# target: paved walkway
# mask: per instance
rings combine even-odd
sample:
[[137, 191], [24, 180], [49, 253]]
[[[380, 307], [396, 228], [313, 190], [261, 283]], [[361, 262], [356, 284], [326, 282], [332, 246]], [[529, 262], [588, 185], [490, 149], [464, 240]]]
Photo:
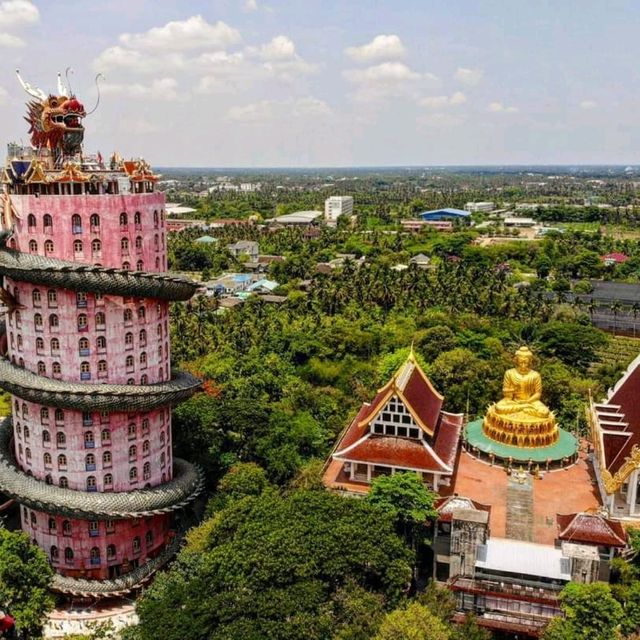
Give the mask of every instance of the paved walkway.
[[528, 474], [522, 477], [516, 476], [510, 476], [507, 487], [506, 518], [506, 537], [529, 542], [533, 542], [533, 513], [534, 509], [533, 496], [532, 477]]
[[135, 625], [138, 621], [134, 606], [130, 601], [120, 600], [111, 602], [107, 605], [97, 605], [93, 607], [65, 607], [54, 609], [50, 615], [44, 629], [44, 639], [49, 640], [55, 640], [62, 639], [71, 634], [87, 634], [102, 624], [111, 623], [116, 632], [128, 626]]

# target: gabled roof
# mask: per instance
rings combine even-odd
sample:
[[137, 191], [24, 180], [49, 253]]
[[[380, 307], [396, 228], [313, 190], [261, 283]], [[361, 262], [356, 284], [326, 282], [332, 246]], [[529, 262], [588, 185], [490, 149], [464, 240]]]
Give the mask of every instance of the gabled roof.
[[600, 440], [599, 451], [601, 465], [613, 476], [620, 471], [617, 483], [624, 481], [636, 464], [628, 464], [628, 460], [633, 456], [638, 457], [640, 442], [640, 355], [629, 365], [625, 374], [609, 392], [607, 400], [603, 403], [592, 405], [593, 414], [597, 422], [598, 432], [597, 436]]
[[441, 498], [435, 501], [435, 507], [438, 512], [440, 521], [446, 522], [451, 521], [455, 510], [462, 509], [491, 512], [491, 506], [480, 503], [464, 496], [453, 495], [447, 497]]
[[444, 397], [436, 391], [430, 381], [417, 362], [415, 355], [412, 349], [407, 359], [387, 384], [379, 390], [366, 415], [361, 421], [362, 425], [368, 425], [384, 407], [391, 397], [395, 395], [401, 400], [419, 427], [426, 431], [429, 435], [433, 435], [437, 426]]
[[425, 211], [421, 212], [418, 217], [427, 217], [435, 215], [444, 215], [463, 218], [467, 218], [471, 215], [469, 211], [454, 208], [446, 207], [448, 208], [443, 208]]
[[581, 513], [576, 513], [565, 515], [556, 515], [559, 529], [558, 539], [562, 540], [580, 543], [614, 547], [625, 547], [627, 537], [623, 527], [620, 523], [605, 518], [597, 514]]

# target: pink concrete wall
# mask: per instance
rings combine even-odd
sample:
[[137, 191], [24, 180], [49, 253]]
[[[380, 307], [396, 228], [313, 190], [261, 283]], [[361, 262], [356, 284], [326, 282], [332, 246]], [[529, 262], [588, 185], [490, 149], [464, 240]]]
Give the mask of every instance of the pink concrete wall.
[[[126, 562], [133, 564], [136, 560], [141, 566], [149, 558], [156, 556], [170, 540], [170, 516], [165, 514], [152, 517], [132, 520], [95, 521], [91, 522], [50, 515], [42, 512], [22, 507], [22, 527], [41, 548], [47, 553], [54, 567], [64, 575], [97, 579], [111, 577], [109, 567], [119, 566]], [[69, 547], [73, 552], [73, 559], [67, 559], [64, 552]], [[56, 546], [58, 550], [57, 561], [55, 553], [50, 550]]]
[[[7, 317], [7, 355], [13, 362], [40, 375], [73, 382], [153, 384], [170, 378], [170, 359], [168, 303], [149, 299], [139, 300], [41, 287], [8, 279], [5, 286], [18, 300], [21, 306]], [[16, 457], [21, 468], [38, 479], [75, 490], [126, 492], [160, 484], [172, 478], [171, 419], [169, 408], [138, 414], [61, 411], [12, 397]], [[11, 196], [18, 215], [12, 242], [18, 251], [89, 264], [162, 272], [166, 270], [166, 237], [163, 193], [127, 195]], [[110, 578], [124, 562], [143, 564], [166, 544], [172, 517], [163, 514], [141, 520], [98, 522], [94, 531], [89, 521], [71, 520], [71, 536], [63, 532], [63, 518], [23, 508], [23, 528], [50, 555], [52, 545], [59, 549], [59, 557], [53, 564], [62, 574], [95, 578]], [[92, 549], [99, 548], [100, 564], [91, 563]], [[73, 562], [65, 562], [64, 548], [73, 549]], [[115, 556], [107, 560], [107, 547], [115, 545]], [[135, 537], [141, 540], [139, 552], [132, 549]], [[55, 528], [48, 526], [53, 516]]]

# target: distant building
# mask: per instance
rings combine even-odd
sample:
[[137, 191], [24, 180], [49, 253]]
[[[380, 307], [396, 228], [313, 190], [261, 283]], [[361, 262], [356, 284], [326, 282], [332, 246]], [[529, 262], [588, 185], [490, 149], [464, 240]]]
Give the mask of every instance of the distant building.
[[268, 223], [283, 226], [309, 226], [317, 223], [318, 219], [323, 216], [323, 212], [312, 210], [307, 211], [300, 211], [275, 217], [267, 221]]
[[614, 252], [601, 256], [601, 259], [605, 266], [613, 266], [619, 264], [623, 264], [629, 260], [628, 256], [622, 253], [618, 252]]
[[263, 293], [268, 294], [272, 292], [280, 286], [278, 282], [270, 280], [264, 278], [255, 282], [249, 286], [247, 290], [251, 292], [258, 293]]
[[217, 278], [205, 283], [206, 291], [207, 295], [227, 296], [234, 295], [247, 291], [252, 283], [259, 279], [254, 274], [236, 273], [225, 273]]
[[199, 244], [214, 244], [218, 242], [216, 238], [209, 235], [205, 235], [196, 239], [195, 242]]
[[238, 259], [244, 256], [248, 256], [248, 261], [257, 263], [259, 255], [259, 246], [258, 242], [247, 240], [240, 240], [235, 243], [227, 245], [228, 250], [234, 258]]
[[427, 220], [405, 219], [400, 222], [401, 226], [404, 231], [416, 232], [425, 227], [430, 227], [443, 232], [451, 231], [453, 228], [453, 222], [446, 220]]
[[255, 192], [260, 190], [262, 186], [261, 183], [241, 183], [240, 186], [240, 191], [244, 193], [250, 193]]
[[425, 211], [419, 214], [419, 216], [422, 220], [429, 221], [440, 221], [445, 220], [452, 221], [464, 224], [469, 224], [471, 215], [469, 211], [452, 208], [442, 208], [433, 210]]
[[492, 212], [495, 208], [495, 202], [469, 202], [465, 204], [465, 210], [472, 212]]
[[402, 471], [415, 471], [428, 486], [436, 491], [450, 485], [455, 466], [463, 419], [462, 415], [442, 411], [443, 397], [436, 391], [411, 352], [408, 358], [391, 379], [377, 394], [371, 403], [365, 403], [339, 440], [326, 466], [323, 481], [331, 489], [357, 495], [368, 492], [370, 484], [376, 477]]
[[335, 224], [340, 216], [351, 216], [353, 213], [353, 206], [354, 200], [352, 196], [331, 196], [325, 200], [325, 220], [329, 223]]
[[167, 205], [166, 209], [166, 213], [168, 217], [175, 217], [189, 215], [195, 213], [197, 213], [197, 209], [191, 207], [179, 205]]
[[179, 232], [184, 230], [188, 228], [197, 228], [204, 229], [208, 226], [206, 223], [200, 220], [192, 220], [178, 219], [166, 218], [166, 227], [168, 232]]
[[430, 258], [424, 254], [420, 253], [412, 257], [409, 261], [410, 264], [414, 264], [421, 268], [425, 268], [429, 266], [430, 262]]
[[536, 222], [533, 218], [525, 217], [508, 217], [504, 219], [503, 223], [505, 227], [520, 228], [530, 228], [535, 226]]

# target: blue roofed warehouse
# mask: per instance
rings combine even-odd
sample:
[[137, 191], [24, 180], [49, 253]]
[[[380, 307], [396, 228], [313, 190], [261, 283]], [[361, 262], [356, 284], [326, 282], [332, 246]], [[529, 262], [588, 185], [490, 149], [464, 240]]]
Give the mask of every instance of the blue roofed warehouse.
[[469, 223], [471, 214], [468, 211], [454, 208], [443, 208], [433, 210], [425, 211], [419, 214], [419, 218], [426, 221], [434, 221], [443, 220], [456, 221], [464, 224]]

